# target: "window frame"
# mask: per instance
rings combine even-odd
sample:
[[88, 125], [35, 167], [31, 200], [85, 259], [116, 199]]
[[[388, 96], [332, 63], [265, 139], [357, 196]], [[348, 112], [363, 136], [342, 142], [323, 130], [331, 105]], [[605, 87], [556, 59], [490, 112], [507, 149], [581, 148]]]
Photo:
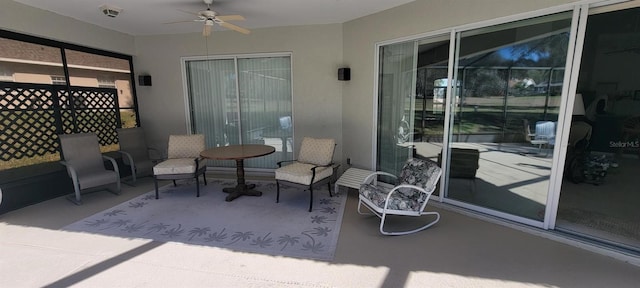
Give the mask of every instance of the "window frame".
[[[140, 121], [134, 73], [133, 57], [129, 55], [77, 45], [35, 36], [27, 35], [15, 32], [0, 29], [0, 38], [32, 44], [44, 46], [59, 50], [63, 75], [59, 74], [51, 75], [51, 83], [46, 85], [58, 86], [67, 91], [71, 91], [78, 88], [71, 85], [68, 65], [65, 51], [70, 50], [80, 51], [85, 53], [128, 61], [129, 79], [131, 90], [132, 106], [120, 107], [116, 98], [116, 113], [120, 114], [123, 111], [132, 111], [135, 116], [135, 126], [140, 126]], [[5, 168], [0, 168], [0, 170], [17, 168], [18, 167], [35, 165], [52, 161], [50, 160], [41, 160], [36, 163], [26, 160], [27, 165], [12, 164], [11, 161], [23, 158], [12, 158], [7, 160], [9, 162]], [[118, 115], [115, 125], [114, 130], [122, 125]], [[54, 81], [54, 77], [59, 77], [64, 78], [65, 83]], [[53, 125], [61, 125], [55, 121], [61, 121], [57, 117], [51, 120]], [[78, 126], [74, 124], [72, 133], [77, 133]], [[55, 132], [65, 133], [58, 126]], [[60, 153], [59, 145], [56, 150]], [[94, 87], [98, 90], [104, 88]], [[6, 82], [16, 82], [14, 81], [3, 81]], [[24, 83], [29, 85], [34, 83]], [[57, 155], [55, 153], [50, 155]]]

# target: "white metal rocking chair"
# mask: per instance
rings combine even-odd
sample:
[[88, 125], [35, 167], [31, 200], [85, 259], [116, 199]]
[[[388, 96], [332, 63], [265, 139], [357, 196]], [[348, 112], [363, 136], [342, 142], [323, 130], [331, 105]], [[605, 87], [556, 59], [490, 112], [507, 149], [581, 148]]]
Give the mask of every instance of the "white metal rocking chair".
[[[425, 212], [424, 210], [431, 195], [435, 191], [436, 185], [440, 178], [442, 171], [436, 162], [429, 160], [415, 158], [407, 160], [403, 167], [399, 176], [380, 171], [375, 172], [369, 175], [363, 182], [360, 187], [359, 193], [358, 214], [371, 214], [360, 211], [362, 206], [367, 208], [381, 219], [380, 226], [380, 232], [385, 235], [404, 235], [420, 231], [430, 227], [439, 221], [440, 217], [439, 212]], [[413, 230], [392, 232], [385, 230], [385, 221], [388, 215], [418, 216], [429, 215], [435, 215], [435, 220]], [[378, 175], [393, 177], [398, 180], [398, 184], [390, 190], [387, 188], [376, 184]]]

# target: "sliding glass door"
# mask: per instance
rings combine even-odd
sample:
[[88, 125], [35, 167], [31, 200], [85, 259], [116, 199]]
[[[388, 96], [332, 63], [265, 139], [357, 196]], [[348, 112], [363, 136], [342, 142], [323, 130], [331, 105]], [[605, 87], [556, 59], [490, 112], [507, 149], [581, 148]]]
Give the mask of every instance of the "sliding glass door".
[[441, 201], [539, 227], [544, 227], [553, 188], [552, 175], [563, 172], [553, 167], [557, 160], [556, 148], [559, 144], [560, 124], [567, 117], [560, 112], [568, 96], [565, 72], [571, 47], [573, 12], [567, 11], [500, 24], [453, 30], [449, 33], [378, 45], [378, 108], [376, 169], [397, 175], [406, 158], [419, 157], [436, 161], [444, 170], [440, 192]]
[[453, 88], [458, 98], [452, 106], [450, 134], [448, 184], [447, 198], [466, 204], [537, 221], [543, 221], [548, 198], [549, 184], [556, 142], [556, 135], [569, 40], [572, 15], [567, 12], [457, 33], [458, 47], [455, 62], [455, 82], [461, 84]]
[[639, 200], [634, 178], [639, 170], [640, 140], [640, 89], [632, 76], [637, 63], [639, 31], [633, 24], [622, 27], [618, 23], [631, 23], [640, 16], [640, 9], [627, 2], [614, 6], [593, 7], [586, 4], [569, 8], [550, 9], [543, 13], [499, 23], [471, 25], [450, 29], [448, 35], [430, 35], [378, 44], [379, 55], [376, 169], [397, 174], [406, 158], [420, 157], [437, 161], [444, 171], [440, 184], [440, 201], [483, 213], [541, 228], [557, 230], [635, 251], [640, 247], [640, 231], [637, 224]]
[[[215, 147], [240, 144], [260, 144], [271, 145], [276, 149], [276, 153], [267, 156], [245, 161], [245, 168], [274, 168], [272, 163], [292, 157], [292, 141], [293, 135], [291, 95], [291, 68], [290, 55], [276, 55], [270, 54], [250, 57], [227, 57], [211, 59], [186, 59], [184, 62], [190, 121], [192, 132], [204, 134], [207, 142], [207, 147]], [[235, 167], [232, 161], [211, 161], [210, 166], [223, 167]]]
[[379, 50], [379, 80], [377, 150], [376, 169], [397, 175], [407, 159], [414, 157], [421, 157], [437, 161], [442, 149], [444, 130], [447, 77], [447, 71], [449, 39], [449, 35], [441, 35], [381, 46]]
[[618, 25], [622, 23], [634, 23], [640, 16], [640, 8], [622, 9], [615, 7], [603, 7], [590, 10], [587, 24], [577, 87], [579, 99], [574, 105], [572, 122], [570, 126], [566, 156], [566, 171], [561, 188], [555, 229], [582, 236], [625, 248], [631, 251], [640, 252], [640, 196], [637, 177], [640, 173], [640, 84], [635, 76], [635, 69], [640, 66], [640, 49], [637, 44], [640, 39], [640, 28], [636, 25]]

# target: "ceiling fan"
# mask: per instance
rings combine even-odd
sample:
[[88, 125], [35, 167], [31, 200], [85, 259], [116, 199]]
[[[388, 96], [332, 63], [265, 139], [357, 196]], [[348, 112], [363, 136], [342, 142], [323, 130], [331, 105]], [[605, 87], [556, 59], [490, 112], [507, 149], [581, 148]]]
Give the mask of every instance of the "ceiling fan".
[[197, 16], [198, 18], [191, 21], [185, 21], [171, 22], [166, 24], [180, 23], [196, 21], [197, 22], [204, 22], [204, 25], [202, 33], [205, 37], [210, 35], [212, 31], [213, 25], [216, 24], [225, 28], [239, 32], [245, 34], [249, 34], [251, 30], [226, 22], [229, 21], [241, 21], [246, 19], [240, 15], [219, 15], [213, 10], [209, 7], [213, 4], [213, 0], [203, 0], [206, 5], [208, 9], [200, 11], [196, 13], [184, 11], [182, 11]]

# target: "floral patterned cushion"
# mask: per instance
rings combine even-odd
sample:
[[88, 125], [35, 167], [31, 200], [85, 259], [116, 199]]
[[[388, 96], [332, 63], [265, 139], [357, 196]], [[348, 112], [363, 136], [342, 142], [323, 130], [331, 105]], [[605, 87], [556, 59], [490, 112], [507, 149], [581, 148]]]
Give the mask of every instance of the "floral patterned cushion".
[[[393, 193], [390, 199], [388, 204], [387, 209], [396, 210], [405, 210], [418, 211], [421, 207], [421, 202], [413, 197], [408, 197], [402, 193]], [[362, 184], [359, 191], [360, 195], [368, 199], [374, 204], [382, 209], [385, 205], [386, 198], [389, 192], [381, 187], [370, 184]]]
[[[415, 158], [408, 159], [402, 169], [398, 179], [399, 184], [407, 184], [417, 186], [429, 191], [433, 191], [440, 177], [441, 169], [436, 162], [430, 160], [426, 160]], [[400, 189], [401, 192], [406, 194], [407, 198], [408, 197], [415, 193], [425, 194], [416, 191], [413, 189]]]
[[[398, 179], [398, 185], [405, 184], [417, 186], [422, 188], [429, 192], [433, 191], [440, 177], [441, 169], [434, 161], [415, 158], [407, 160]], [[389, 201], [388, 209], [401, 210], [407, 210], [418, 211], [426, 199], [428, 195], [415, 189], [407, 188], [401, 188], [393, 193]], [[387, 195], [390, 191], [378, 186], [371, 184], [362, 184], [360, 188], [360, 195], [368, 199], [380, 208], [384, 208]]]

